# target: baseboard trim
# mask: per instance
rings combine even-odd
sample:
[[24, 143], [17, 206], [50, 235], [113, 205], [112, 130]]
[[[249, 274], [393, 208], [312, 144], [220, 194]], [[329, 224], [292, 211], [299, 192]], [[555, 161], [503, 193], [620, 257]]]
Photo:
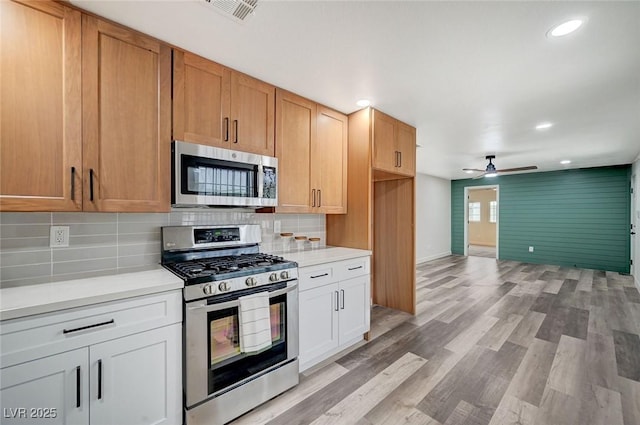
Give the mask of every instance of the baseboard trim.
[[430, 261], [448, 256], [452, 254], [451, 251], [446, 251], [448, 252], [443, 252], [433, 255], [421, 258], [416, 260], [416, 263], [419, 264]]

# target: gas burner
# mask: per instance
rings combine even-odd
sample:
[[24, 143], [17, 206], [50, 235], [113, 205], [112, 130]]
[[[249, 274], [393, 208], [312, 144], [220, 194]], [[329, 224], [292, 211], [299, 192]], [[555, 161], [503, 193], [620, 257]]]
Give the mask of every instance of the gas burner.
[[[251, 291], [261, 287], [267, 289], [273, 285], [280, 285], [287, 281], [297, 279], [297, 264], [278, 256], [259, 252], [260, 225], [243, 225], [239, 226], [184, 226], [162, 227], [162, 265], [184, 280], [185, 286], [183, 293], [186, 301], [207, 297], [227, 296], [230, 291]], [[226, 241], [200, 243], [197, 236], [204, 232], [215, 236], [218, 232], [238, 234], [240, 239], [232, 242]]]

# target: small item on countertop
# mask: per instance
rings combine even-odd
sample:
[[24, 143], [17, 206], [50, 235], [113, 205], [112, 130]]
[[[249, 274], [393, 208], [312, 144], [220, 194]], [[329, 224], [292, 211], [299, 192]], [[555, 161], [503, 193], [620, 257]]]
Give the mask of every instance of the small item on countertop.
[[285, 233], [280, 233], [280, 236], [282, 240], [282, 245], [283, 251], [288, 251], [291, 247], [291, 242], [293, 237], [293, 233], [289, 232], [283, 232]]
[[308, 239], [310, 243], [312, 249], [316, 249], [319, 248], [321, 239], [316, 237], [311, 237]]
[[294, 237], [297, 247], [298, 250], [303, 250], [304, 248], [305, 242], [307, 241], [307, 237], [305, 236], [296, 236]]

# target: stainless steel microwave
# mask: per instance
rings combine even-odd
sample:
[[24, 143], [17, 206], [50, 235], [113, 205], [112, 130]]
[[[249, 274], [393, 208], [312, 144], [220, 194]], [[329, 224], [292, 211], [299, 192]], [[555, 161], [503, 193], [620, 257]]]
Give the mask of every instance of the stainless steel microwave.
[[232, 206], [241, 207], [262, 207], [277, 206], [277, 182], [278, 170], [277, 159], [273, 157], [178, 141], [174, 141], [172, 145], [172, 206], [178, 207]]

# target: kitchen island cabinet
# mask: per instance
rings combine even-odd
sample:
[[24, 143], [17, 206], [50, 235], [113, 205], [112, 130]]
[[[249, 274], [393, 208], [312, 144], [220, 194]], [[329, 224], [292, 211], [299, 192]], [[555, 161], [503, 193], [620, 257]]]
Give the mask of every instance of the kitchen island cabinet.
[[348, 119], [345, 115], [289, 92], [279, 89], [276, 92], [276, 155], [279, 161], [279, 205], [275, 211], [280, 212], [342, 214], [346, 212], [347, 181], [347, 147]]
[[11, 417], [3, 417], [3, 424], [26, 423], [24, 418], [45, 421], [33, 415], [48, 415], [58, 423], [81, 424], [177, 424], [181, 422], [181, 311], [182, 303], [180, 290], [167, 292], [4, 321], [0, 333], [1, 348], [0, 401], [4, 412], [12, 411]]
[[370, 327], [370, 265], [369, 256], [299, 268], [300, 340], [300, 370], [302, 371], [363, 340]]
[[270, 156], [274, 156], [274, 129], [275, 87], [263, 82], [188, 52], [174, 49], [173, 70], [173, 138], [177, 140], [236, 150]]

